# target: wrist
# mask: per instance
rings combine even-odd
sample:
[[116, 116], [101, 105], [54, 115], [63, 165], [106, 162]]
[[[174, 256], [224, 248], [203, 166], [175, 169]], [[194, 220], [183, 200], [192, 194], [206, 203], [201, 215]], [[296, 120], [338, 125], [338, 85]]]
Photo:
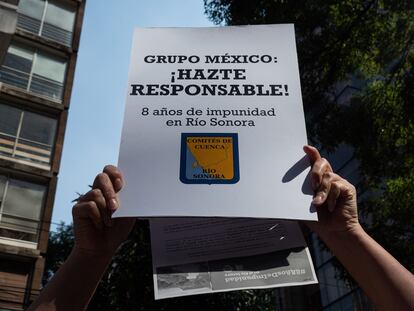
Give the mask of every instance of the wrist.
[[102, 263], [106, 264], [110, 262], [115, 252], [106, 251], [100, 250], [92, 250], [79, 247], [75, 245], [71, 252], [70, 256], [68, 257], [76, 259], [78, 261], [82, 261], [96, 263]]
[[358, 222], [354, 224], [353, 224], [344, 230], [338, 231], [333, 231], [321, 233], [319, 234], [322, 240], [328, 245], [330, 245], [344, 242], [345, 241], [353, 241], [355, 242], [363, 237], [366, 233], [360, 224]]

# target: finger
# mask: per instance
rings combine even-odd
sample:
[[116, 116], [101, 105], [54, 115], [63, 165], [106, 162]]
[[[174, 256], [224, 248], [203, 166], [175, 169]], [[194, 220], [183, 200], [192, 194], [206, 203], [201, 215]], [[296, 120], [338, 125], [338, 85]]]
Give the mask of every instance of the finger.
[[303, 148], [304, 151], [308, 156], [312, 165], [318, 160], [322, 158], [321, 157], [319, 151], [314, 147], [309, 145], [305, 145]]
[[316, 193], [312, 202], [313, 204], [318, 205], [322, 205], [326, 200], [330, 191], [332, 181], [333, 177], [333, 173], [328, 172], [324, 174], [323, 175], [320, 184], [316, 191]]
[[312, 186], [315, 191], [319, 186], [322, 179], [322, 175], [326, 172], [329, 171], [333, 171], [329, 163], [326, 159], [322, 158], [318, 150], [314, 147], [309, 145], [305, 145], [303, 148], [304, 151], [308, 156], [312, 165], [311, 178]]
[[324, 158], [320, 158], [313, 164], [311, 172], [311, 181], [313, 189], [315, 190], [319, 188], [322, 181], [323, 175], [328, 172], [333, 172], [332, 168], [329, 162]]
[[112, 182], [115, 192], [119, 192], [122, 188], [124, 184], [124, 180], [123, 175], [119, 169], [115, 166], [111, 165], [108, 165], [104, 167], [103, 172], [107, 174]]
[[89, 201], [85, 202], [81, 202], [75, 205], [72, 210], [72, 214], [74, 219], [89, 219], [98, 229], [102, 229], [103, 227], [101, 214], [99, 211], [97, 204], [93, 201]]
[[108, 226], [112, 226], [111, 213], [111, 212], [107, 206], [107, 205], [106, 201], [102, 192], [99, 188], [96, 188], [91, 190], [80, 198], [79, 202], [83, 202], [94, 201], [96, 204], [100, 212], [105, 225]]
[[91, 190], [79, 198], [78, 202], [82, 202], [95, 201], [99, 209], [105, 209], [106, 207], [106, 202], [104, 197], [100, 189], [98, 188]]
[[329, 193], [326, 200], [328, 209], [331, 212], [333, 212], [337, 204], [337, 200], [341, 193], [341, 185], [339, 181], [332, 181], [331, 184]]
[[356, 190], [355, 186], [346, 180], [344, 179], [342, 179], [341, 190], [340, 197], [346, 200], [356, 199]]
[[94, 189], [99, 188], [102, 193], [105, 199], [107, 206], [111, 212], [113, 212], [118, 208], [118, 204], [115, 190], [114, 189], [113, 185], [109, 177], [106, 173], [100, 173], [96, 177], [92, 187]]

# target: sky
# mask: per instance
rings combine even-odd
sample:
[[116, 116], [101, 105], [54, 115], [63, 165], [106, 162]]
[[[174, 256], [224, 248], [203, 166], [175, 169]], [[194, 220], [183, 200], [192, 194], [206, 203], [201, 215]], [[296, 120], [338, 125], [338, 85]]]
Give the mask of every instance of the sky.
[[214, 26], [204, 14], [203, 0], [125, 0], [119, 1], [99, 0], [87, 0], [84, 18], [68, 120], [52, 220], [53, 230], [60, 221], [68, 223], [72, 222], [71, 210], [73, 205], [72, 200], [77, 197], [77, 193], [84, 193], [89, 190], [88, 185], [92, 184], [95, 176], [100, 172], [106, 164], [117, 164], [124, 107], [127, 90], [127, 78], [132, 37], [134, 27], [199, 27]]

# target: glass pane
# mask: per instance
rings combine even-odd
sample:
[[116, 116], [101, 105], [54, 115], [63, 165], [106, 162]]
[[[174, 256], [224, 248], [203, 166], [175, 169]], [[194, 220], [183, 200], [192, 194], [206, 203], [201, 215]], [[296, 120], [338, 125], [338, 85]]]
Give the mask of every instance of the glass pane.
[[332, 263], [326, 263], [318, 272], [318, 276], [320, 283], [321, 295], [322, 301], [322, 305], [325, 306], [333, 301], [338, 298], [338, 293], [334, 267], [333, 268]]
[[51, 24], [67, 31], [72, 32], [75, 18], [75, 14], [74, 9], [68, 6], [64, 6], [60, 4], [49, 2], [47, 8], [45, 18], [45, 22]]
[[[0, 132], [1, 134], [5, 134], [13, 136], [16, 136], [18, 128], [21, 112], [21, 110], [7, 105], [1, 104], [0, 105]], [[5, 139], [6, 138], [2, 136], [4, 135], [0, 135], [1, 138]]]
[[320, 290], [321, 300], [322, 306], [327, 306], [325, 305], [329, 304], [326, 281], [326, 277], [323, 266], [322, 268], [317, 271], [317, 275], [319, 280], [319, 284]]
[[44, 196], [46, 191], [46, 186], [36, 184], [13, 179], [9, 179], [9, 183], [3, 208], [3, 213], [18, 216], [24, 218], [35, 220], [39, 220], [42, 207], [43, 203]]
[[59, 82], [42, 77], [38, 75], [34, 74], [32, 78], [31, 84], [30, 87], [30, 91], [35, 93], [56, 99], [60, 100], [62, 99], [63, 91], [63, 84]]
[[339, 301], [341, 301], [341, 306], [343, 311], [353, 311], [354, 309], [354, 303], [351, 295], [349, 295]]
[[40, 20], [42, 19], [45, 2], [44, 0], [21, 0], [19, 1], [18, 12], [20, 13], [31, 17]]
[[[32, 235], [36, 235], [39, 225], [38, 221], [20, 219], [12, 216], [2, 215], [0, 223], [1, 227], [9, 230], [7, 236], [8, 237], [16, 239], [22, 239], [27, 240], [27, 233], [31, 233]], [[29, 240], [31, 240], [30, 237], [29, 235]]]
[[22, 126], [20, 134], [19, 138], [21, 138], [48, 145], [53, 145], [55, 134], [57, 121], [51, 118], [30, 112], [25, 111]]
[[38, 75], [58, 82], [63, 83], [66, 66], [66, 61], [58, 58], [47, 55], [42, 53], [38, 53], [36, 59], [33, 70], [33, 73]]
[[33, 50], [25, 48], [15, 45], [11, 45], [8, 50], [8, 52], [5, 58], [4, 62], [4, 66], [6, 66], [26, 73], [30, 73], [33, 57]]

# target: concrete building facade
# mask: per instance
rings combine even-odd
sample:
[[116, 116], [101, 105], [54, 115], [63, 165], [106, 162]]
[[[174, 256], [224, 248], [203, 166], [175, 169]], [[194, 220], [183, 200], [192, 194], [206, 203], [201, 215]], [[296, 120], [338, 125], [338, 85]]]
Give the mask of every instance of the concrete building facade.
[[52, 212], [73, 81], [85, 4], [85, 0], [0, 0], [0, 310], [23, 310], [40, 292]]

